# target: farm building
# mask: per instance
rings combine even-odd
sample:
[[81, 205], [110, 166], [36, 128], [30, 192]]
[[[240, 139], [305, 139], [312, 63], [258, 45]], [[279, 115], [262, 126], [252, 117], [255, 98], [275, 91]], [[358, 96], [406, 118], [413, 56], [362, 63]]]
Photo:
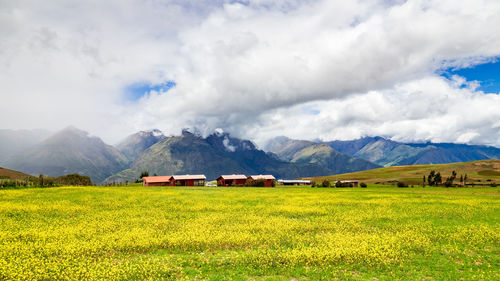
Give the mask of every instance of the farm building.
[[248, 185], [252, 185], [252, 182], [258, 180], [265, 180], [265, 186], [268, 187], [272, 187], [275, 179], [275, 177], [271, 175], [252, 175], [248, 177], [246, 181]]
[[[358, 185], [359, 181], [357, 180], [341, 180], [340, 183], [347, 185], [351, 187], [358, 187]], [[333, 182], [335, 183], [338, 181]]]
[[143, 186], [169, 186], [170, 184], [170, 180], [171, 176], [151, 176], [149, 177], [144, 177], [142, 178], [143, 184]]
[[246, 184], [247, 176], [245, 175], [238, 175], [232, 174], [234, 175], [222, 175], [217, 178], [217, 185], [220, 186], [233, 186], [244, 185]]
[[294, 185], [296, 186], [301, 185], [311, 185], [312, 183], [312, 181], [308, 180], [283, 180], [281, 179], [277, 181], [278, 186], [279, 185]]
[[173, 186], [204, 186], [206, 178], [205, 175], [172, 175], [170, 181], [170, 185]]

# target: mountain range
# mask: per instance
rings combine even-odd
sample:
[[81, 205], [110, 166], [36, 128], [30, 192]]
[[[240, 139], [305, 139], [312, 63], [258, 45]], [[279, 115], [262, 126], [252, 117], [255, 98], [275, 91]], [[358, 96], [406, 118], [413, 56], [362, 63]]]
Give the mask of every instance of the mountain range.
[[134, 160], [130, 168], [110, 177], [105, 181], [132, 181], [143, 171], [147, 171], [151, 174], [165, 175], [176, 174], [192, 174], [203, 173], [210, 179], [214, 179], [223, 174], [272, 174], [278, 177], [295, 178], [305, 174], [319, 174], [332, 173], [329, 169], [316, 164], [302, 163], [291, 163], [279, 160], [256, 148], [252, 142], [231, 137], [224, 133], [215, 133], [205, 138], [184, 130], [180, 136], [165, 137], [147, 149], [138, 157]]
[[295, 140], [284, 137], [272, 138], [261, 151], [251, 141], [235, 138], [226, 133], [219, 131], [205, 137], [184, 130], [180, 136], [165, 136], [160, 130], [142, 131], [129, 136], [115, 146], [108, 145], [99, 138], [73, 127], [69, 127], [47, 137], [41, 132], [32, 133], [40, 137], [16, 145], [9, 146], [19, 133], [15, 131], [0, 130], [0, 148], [9, 152], [0, 163], [4, 167], [34, 175], [43, 174], [54, 177], [72, 173], [90, 176], [95, 183], [135, 181], [143, 171], [148, 171], [151, 175], [190, 174], [204, 173], [208, 179], [214, 179], [221, 174], [272, 174], [279, 178], [291, 178], [319, 176], [360, 171], [385, 166], [458, 162], [496, 158], [500, 158], [500, 149], [494, 147], [458, 144], [435, 143], [415, 144], [401, 143], [379, 137], [370, 137], [349, 141], [316, 142], [304, 140]]
[[489, 146], [446, 143], [402, 143], [379, 137], [366, 137], [355, 140], [322, 142], [315, 142], [300, 140], [296, 140], [281, 136], [269, 140], [264, 147], [265, 150], [276, 155], [280, 159], [284, 160], [295, 161], [305, 152], [313, 150], [320, 150], [327, 146], [336, 151], [356, 159], [363, 159], [381, 166], [419, 165], [420, 164], [440, 164], [471, 161], [500, 158], [500, 149], [495, 147]]
[[334, 149], [349, 156], [367, 160], [382, 166], [414, 165], [425, 164], [441, 164], [472, 161], [488, 159], [500, 159], [500, 149], [492, 146], [474, 145], [447, 143], [402, 143], [390, 140], [380, 137], [366, 137], [357, 140], [349, 141], [333, 141], [326, 143]]

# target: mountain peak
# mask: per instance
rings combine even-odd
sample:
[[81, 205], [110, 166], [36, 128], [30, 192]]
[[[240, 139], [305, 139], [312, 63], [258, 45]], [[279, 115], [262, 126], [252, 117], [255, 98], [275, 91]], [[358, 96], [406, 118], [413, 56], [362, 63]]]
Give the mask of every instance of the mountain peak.
[[119, 171], [126, 167], [126, 158], [115, 148], [104, 143], [100, 138], [93, 136], [73, 126], [69, 126], [36, 145], [10, 157], [6, 163], [8, 167], [17, 170], [30, 174], [44, 174], [50, 176], [59, 176], [67, 174], [76, 173], [88, 176], [95, 182], [99, 182], [110, 175]]
[[117, 145], [117, 147], [124, 156], [131, 162], [132, 162], [141, 154], [150, 147], [166, 138], [166, 137], [160, 130], [156, 129], [151, 129], [153, 130], [141, 131], [136, 133], [129, 136]]
[[164, 135], [162, 131], [158, 129], [153, 129], [151, 130], [141, 131], [136, 134], [138, 134], [142, 137], [147, 137], [151, 136], [156, 137], [164, 137]]
[[72, 125], [69, 126], [63, 129], [57, 133], [55, 134], [64, 133], [71, 133], [80, 135], [84, 136], [88, 136], [89, 134], [88, 132], [80, 129]]

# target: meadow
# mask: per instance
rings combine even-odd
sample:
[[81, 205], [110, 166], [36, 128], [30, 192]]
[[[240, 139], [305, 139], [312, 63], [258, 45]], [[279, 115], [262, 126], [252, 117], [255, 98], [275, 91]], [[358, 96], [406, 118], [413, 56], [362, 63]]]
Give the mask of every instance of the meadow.
[[404, 188], [370, 185], [366, 188], [336, 188], [286, 187], [270, 188], [172, 187], [62, 187], [39, 189], [0, 190], [0, 280], [194, 280], [328, 280], [337, 279], [368, 280], [500, 280], [500, 188]]
[[461, 175], [467, 175], [467, 185], [496, 185], [500, 186], [500, 159], [490, 159], [477, 161], [443, 164], [414, 165], [402, 166], [394, 166], [369, 170], [343, 174], [326, 176], [321, 177], [307, 178], [320, 183], [325, 180], [331, 181], [355, 179], [368, 183], [375, 183], [388, 184], [399, 181], [412, 185], [422, 185], [422, 176], [428, 176], [431, 170], [442, 173], [443, 181], [452, 174], [452, 171], [456, 171], [457, 177], [454, 183], [461, 186], [459, 179]]

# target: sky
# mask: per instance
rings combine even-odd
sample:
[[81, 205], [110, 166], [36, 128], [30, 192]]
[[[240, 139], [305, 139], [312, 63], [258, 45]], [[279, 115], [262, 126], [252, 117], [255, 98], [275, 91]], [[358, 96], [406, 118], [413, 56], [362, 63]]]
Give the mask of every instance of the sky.
[[381, 136], [405, 142], [451, 142], [500, 146], [500, 0], [344, 0], [282, 0], [211, 1], [193, 0], [88, 0], [12, 1], [0, 0], [0, 129], [30, 129], [41, 128], [56, 131], [70, 125], [83, 129], [113, 145], [136, 131], [158, 128], [168, 135], [178, 135], [184, 127], [207, 135], [219, 128], [237, 137], [250, 139], [261, 145], [269, 138], [282, 135], [297, 139], [346, 140], [369, 136]]

